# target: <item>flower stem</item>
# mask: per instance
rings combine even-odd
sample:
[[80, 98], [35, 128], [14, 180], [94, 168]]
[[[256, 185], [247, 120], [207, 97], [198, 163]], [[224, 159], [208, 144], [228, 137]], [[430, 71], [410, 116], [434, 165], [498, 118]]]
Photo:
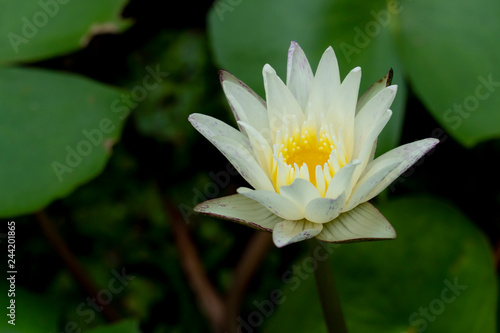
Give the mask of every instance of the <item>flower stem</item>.
[[[348, 333], [347, 329], [342, 311], [340, 302], [335, 284], [332, 268], [332, 264], [330, 258], [323, 260], [317, 260], [318, 264], [317, 269], [314, 271], [317, 289], [327, 329], [329, 333]], [[313, 239], [308, 241], [310, 255], [314, 257], [315, 250], [319, 245], [317, 239]]]

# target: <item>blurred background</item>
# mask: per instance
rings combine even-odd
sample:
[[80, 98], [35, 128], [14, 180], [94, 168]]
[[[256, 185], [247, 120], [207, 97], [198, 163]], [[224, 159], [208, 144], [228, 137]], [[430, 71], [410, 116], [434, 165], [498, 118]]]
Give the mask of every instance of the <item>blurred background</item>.
[[[500, 2], [493, 0], [348, 1], [222, 0], [215, 2], [168, 2], [128, 0], [0, 0], [0, 230], [1, 268], [5, 273], [0, 286], [2, 316], [0, 332], [46, 333], [227, 332], [326, 332], [312, 275], [318, 260], [332, 260], [349, 331], [354, 333], [451, 332], [498, 333], [497, 287], [500, 250], [500, 183], [498, 158], [500, 139]], [[392, 69], [399, 93], [392, 107], [393, 116], [378, 141], [377, 155], [411, 141], [432, 137], [442, 141], [372, 202], [394, 226], [399, 237], [392, 241], [319, 246], [319, 257], [308, 257], [303, 243], [276, 249], [268, 235], [237, 224], [194, 214], [192, 208], [201, 201], [232, 194], [245, 182], [218, 151], [188, 124], [187, 115], [198, 112], [235, 124], [219, 83], [218, 69], [228, 70], [264, 97], [262, 67], [268, 62], [285, 81], [287, 52], [291, 40], [300, 43], [314, 71], [323, 52], [331, 44], [337, 55], [342, 79], [354, 66], [362, 67], [361, 93]]]

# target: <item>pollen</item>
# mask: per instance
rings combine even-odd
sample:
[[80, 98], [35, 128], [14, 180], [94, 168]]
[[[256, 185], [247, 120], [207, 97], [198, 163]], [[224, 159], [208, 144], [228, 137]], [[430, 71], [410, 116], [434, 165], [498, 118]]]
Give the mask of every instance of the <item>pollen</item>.
[[[291, 138], [286, 142], [284, 142], [284, 147], [281, 151], [283, 155], [283, 162], [292, 166], [296, 164], [298, 166], [302, 166], [306, 164], [309, 170], [315, 170], [317, 165], [321, 166], [328, 162], [333, 146], [329, 144], [325, 133], [318, 139], [316, 132], [312, 133], [307, 130], [305, 130], [301, 136], [297, 138]], [[314, 173], [310, 176], [310, 180], [315, 184], [315, 176]]]
[[289, 185], [297, 178], [302, 178], [307, 180], [317, 187], [321, 195], [324, 196], [333, 175], [343, 166], [347, 163], [343, 149], [344, 148], [341, 130], [336, 134], [332, 126], [322, 126], [318, 131], [315, 124], [305, 123], [292, 129], [284, 127], [277, 133], [274, 148], [274, 161], [271, 172], [274, 186], [279, 194], [279, 188], [284, 185]]

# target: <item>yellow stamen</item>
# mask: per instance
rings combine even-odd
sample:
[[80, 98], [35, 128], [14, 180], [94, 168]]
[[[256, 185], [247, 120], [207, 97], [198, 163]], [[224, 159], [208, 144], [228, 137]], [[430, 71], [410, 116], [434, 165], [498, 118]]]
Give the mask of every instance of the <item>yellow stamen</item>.
[[284, 185], [289, 185], [297, 178], [302, 178], [307, 180], [317, 187], [323, 197], [329, 185], [331, 179], [338, 170], [347, 163], [344, 153], [337, 151], [344, 149], [341, 131], [339, 131], [339, 137], [336, 136], [332, 126], [322, 126], [318, 133], [315, 123], [306, 122], [301, 126], [290, 131], [284, 127], [277, 132], [276, 139], [274, 143], [274, 159], [270, 169], [274, 186], [279, 194], [279, 188]]

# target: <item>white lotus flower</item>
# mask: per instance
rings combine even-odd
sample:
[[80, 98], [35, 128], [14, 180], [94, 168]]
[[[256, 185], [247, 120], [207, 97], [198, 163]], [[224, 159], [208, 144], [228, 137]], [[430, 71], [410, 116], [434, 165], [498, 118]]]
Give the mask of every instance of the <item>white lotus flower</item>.
[[326, 242], [342, 242], [396, 238], [396, 233], [392, 226], [374, 206], [367, 202], [378, 194], [436, 144], [438, 140], [430, 138], [404, 145], [374, 159], [374, 153], [378, 136], [392, 115], [390, 108], [398, 87], [390, 84], [391, 73], [376, 83], [358, 100], [361, 68], [354, 68], [341, 84], [336, 56], [331, 46], [325, 51], [314, 75], [304, 53], [297, 43], [292, 42], [288, 54], [287, 79], [285, 85], [270, 65], [264, 65], [263, 72], [267, 103], [243, 83], [227, 72], [221, 71], [221, 80], [224, 91], [239, 126], [239, 131], [215, 118], [200, 114], [191, 114], [189, 120], [197, 130], [221, 151], [252, 188], [240, 187], [237, 194], [204, 202], [195, 207], [195, 211], [244, 224], [248, 226], [272, 232], [274, 243], [279, 247], [313, 237]]

